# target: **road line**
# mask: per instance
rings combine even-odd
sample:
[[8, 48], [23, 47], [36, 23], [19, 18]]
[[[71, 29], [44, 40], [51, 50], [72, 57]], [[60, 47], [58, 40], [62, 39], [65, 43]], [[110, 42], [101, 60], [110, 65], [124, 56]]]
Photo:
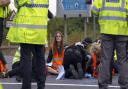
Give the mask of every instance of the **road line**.
[[[84, 84], [62, 84], [50, 83], [46, 83], [46, 85], [50, 86], [54, 86], [52, 85], [57, 86], [76, 86], [81, 87], [79, 86], [84, 87], [98, 87], [98, 85], [94, 85]], [[3, 82], [0, 84], [7, 85], [21, 85], [23, 83], [11, 83]], [[120, 88], [120, 86], [111, 86], [113, 85], [107, 87], [116, 88]], [[36, 83], [32, 83], [32, 85], [38, 85]]]

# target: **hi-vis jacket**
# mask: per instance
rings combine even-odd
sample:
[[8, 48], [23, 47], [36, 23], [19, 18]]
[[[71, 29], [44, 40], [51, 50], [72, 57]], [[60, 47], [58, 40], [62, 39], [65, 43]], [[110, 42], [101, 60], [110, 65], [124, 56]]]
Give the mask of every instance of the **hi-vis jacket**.
[[99, 16], [99, 20], [100, 28], [101, 33], [105, 34], [120, 35], [124, 35], [128, 36], [128, 26], [127, 24], [128, 20], [127, 15], [128, 11], [127, 13], [128, 9], [128, 0], [94, 0], [93, 4], [93, 8], [92, 9], [93, 13], [94, 13]]
[[58, 69], [59, 66], [62, 66], [63, 62], [64, 54], [64, 50], [62, 50], [62, 55], [59, 55], [58, 52], [53, 53], [53, 55], [52, 66], [54, 69]]
[[12, 42], [20, 43], [37, 44], [47, 44], [47, 27], [48, 15], [47, 17], [48, 13], [48, 0], [14, 0], [16, 6], [18, 10], [16, 16], [15, 16], [13, 21], [13, 25], [10, 29], [7, 35], [7, 39], [11, 41]]
[[0, 18], [6, 18], [8, 13], [9, 13], [8, 7], [0, 7]]
[[52, 62], [50, 63], [52, 63], [52, 68], [57, 69], [58, 69], [59, 66], [62, 66], [63, 62], [64, 54], [64, 50], [63, 48], [60, 55], [58, 51], [53, 51], [53, 47], [51, 47], [49, 51], [47, 62], [48, 63]]
[[13, 59], [12, 64], [16, 63], [16, 62], [20, 61], [20, 46], [16, 51], [14, 56]]

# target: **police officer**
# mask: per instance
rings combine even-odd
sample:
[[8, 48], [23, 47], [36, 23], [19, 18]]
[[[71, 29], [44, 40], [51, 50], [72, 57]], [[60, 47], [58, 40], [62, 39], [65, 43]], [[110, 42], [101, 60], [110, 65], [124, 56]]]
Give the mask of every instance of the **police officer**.
[[45, 67], [44, 50], [44, 44], [47, 44], [47, 33], [48, 11], [48, 0], [16, 0], [14, 1], [18, 10], [18, 11], [13, 21], [13, 25], [10, 29], [7, 35], [7, 39], [11, 42], [20, 43], [21, 50], [20, 51], [20, 55], [21, 55], [20, 59], [20, 63], [22, 75], [23, 76], [22, 87], [21, 89], [31, 89], [31, 79], [32, 65], [31, 56], [33, 51], [36, 52], [32, 55], [35, 57], [36, 61], [35, 60], [36, 68], [36, 75], [37, 85], [37, 89], [44, 89], [45, 85], [46, 76], [45, 71]]
[[94, 0], [93, 5], [93, 10], [92, 8], [93, 13], [99, 16], [99, 21], [101, 32], [100, 30], [102, 42], [101, 43], [101, 58], [99, 68], [99, 74], [98, 79], [99, 89], [107, 89], [109, 80], [110, 78], [110, 70], [111, 60], [113, 56], [114, 50], [116, 50], [117, 54], [117, 60], [119, 63], [119, 78], [118, 82], [120, 85], [120, 89], [128, 89], [128, 61], [126, 58], [126, 47], [128, 39], [128, 37], [127, 14], [126, 16], [128, 5], [127, 7], [128, 0]]

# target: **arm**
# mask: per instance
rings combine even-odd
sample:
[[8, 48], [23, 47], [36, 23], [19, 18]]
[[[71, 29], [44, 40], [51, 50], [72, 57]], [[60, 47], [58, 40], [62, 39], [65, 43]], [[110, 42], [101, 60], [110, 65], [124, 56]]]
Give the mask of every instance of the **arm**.
[[47, 63], [50, 63], [52, 61], [53, 55], [52, 49], [50, 49], [49, 52], [47, 60]]
[[94, 0], [93, 4], [92, 5], [92, 13], [96, 15], [99, 15], [100, 9], [102, 6], [102, 0]]

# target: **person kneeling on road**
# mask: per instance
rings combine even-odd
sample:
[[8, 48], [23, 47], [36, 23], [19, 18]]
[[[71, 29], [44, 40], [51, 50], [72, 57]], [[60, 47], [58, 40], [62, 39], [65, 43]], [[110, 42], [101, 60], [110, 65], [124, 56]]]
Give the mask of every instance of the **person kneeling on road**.
[[86, 52], [85, 50], [90, 43], [92, 43], [92, 40], [89, 38], [85, 38], [84, 40], [80, 42], [76, 42], [76, 43], [66, 48], [64, 54], [63, 64], [65, 71], [65, 78], [81, 79], [84, 77], [85, 70], [86, 64], [85, 66], [86, 60], [86, 55], [87, 57]]

